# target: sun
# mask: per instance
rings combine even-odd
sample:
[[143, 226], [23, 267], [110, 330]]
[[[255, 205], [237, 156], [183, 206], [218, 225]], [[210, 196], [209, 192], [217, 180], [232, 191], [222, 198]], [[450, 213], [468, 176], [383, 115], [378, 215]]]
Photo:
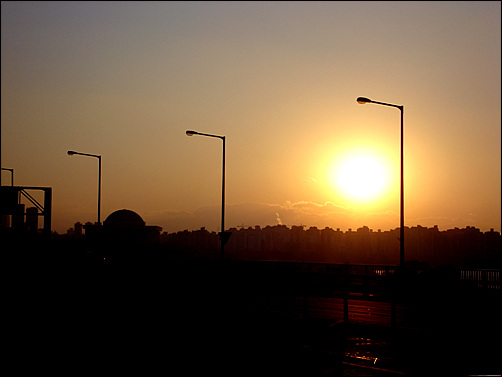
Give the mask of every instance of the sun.
[[389, 176], [386, 164], [382, 158], [369, 152], [355, 152], [344, 156], [334, 163], [330, 173], [331, 187], [347, 200], [356, 203], [365, 203], [374, 202], [382, 198], [388, 190], [389, 186]]

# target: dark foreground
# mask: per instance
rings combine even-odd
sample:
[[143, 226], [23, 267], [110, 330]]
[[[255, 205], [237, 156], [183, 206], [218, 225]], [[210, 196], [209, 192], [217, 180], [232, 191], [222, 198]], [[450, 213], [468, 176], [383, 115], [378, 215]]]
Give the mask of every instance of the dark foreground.
[[15, 374], [24, 375], [34, 370], [55, 375], [83, 373], [186, 376], [213, 375], [336, 376], [359, 375], [473, 375], [501, 373], [501, 320], [500, 295], [489, 296], [459, 292], [446, 285], [406, 299], [413, 309], [411, 315], [420, 319], [413, 327], [378, 326], [362, 321], [345, 323], [342, 318], [326, 318], [310, 315], [307, 308], [293, 308], [291, 297], [307, 297], [320, 291], [305, 289], [310, 284], [302, 278], [276, 272], [272, 275], [246, 268], [231, 268], [213, 263], [149, 261], [116, 261], [110, 265], [84, 260], [73, 263], [59, 263], [30, 257], [15, 263], [7, 288], [9, 296], [4, 308], [9, 314], [5, 324], [8, 353], [5, 358], [13, 365]]

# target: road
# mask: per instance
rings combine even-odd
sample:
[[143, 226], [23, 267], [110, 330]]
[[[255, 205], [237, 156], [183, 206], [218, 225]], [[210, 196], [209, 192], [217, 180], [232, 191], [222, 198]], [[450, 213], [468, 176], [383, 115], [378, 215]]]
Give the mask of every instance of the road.
[[[295, 296], [273, 303], [271, 309], [276, 312], [301, 317], [323, 318], [342, 321], [344, 318], [344, 299], [335, 297]], [[384, 302], [358, 299], [349, 297], [348, 302], [348, 319], [350, 323], [384, 326], [392, 326], [391, 322], [392, 306], [390, 302]], [[396, 326], [401, 327], [414, 328], [416, 325], [416, 315], [411, 308], [402, 304], [396, 304]]]

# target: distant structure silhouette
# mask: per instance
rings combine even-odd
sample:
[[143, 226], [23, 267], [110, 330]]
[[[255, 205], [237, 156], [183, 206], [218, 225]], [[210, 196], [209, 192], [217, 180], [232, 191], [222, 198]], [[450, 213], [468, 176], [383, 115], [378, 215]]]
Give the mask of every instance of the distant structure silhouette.
[[133, 211], [126, 209], [122, 209], [114, 212], [109, 215], [104, 222], [104, 227], [111, 229], [120, 229], [124, 230], [127, 229], [134, 230], [143, 228], [146, 225], [140, 215]]
[[[0, 197], [0, 226], [2, 233], [9, 237], [24, 239], [29, 238], [39, 238], [50, 239], [51, 233], [52, 205], [52, 187], [20, 186], [0, 186]], [[43, 201], [41, 204], [29, 193], [35, 191], [43, 193]], [[39, 230], [38, 223], [39, 217], [43, 218], [43, 228]], [[22, 199], [31, 203], [34, 206], [26, 208], [26, 204], [22, 203]]]
[[[147, 226], [145, 222], [139, 214], [131, 210], [125, 209], [121, 209], [110, 214], [105, 220], [99, 232], [95, 232], [106, 242], [111, 242], [119, 244], [129, 244], [158, 243], [162, 228], [157, 226]], [[87, 224], [84, 227], [87, 236], [89, 230], [93, 233], [97, 225]]]

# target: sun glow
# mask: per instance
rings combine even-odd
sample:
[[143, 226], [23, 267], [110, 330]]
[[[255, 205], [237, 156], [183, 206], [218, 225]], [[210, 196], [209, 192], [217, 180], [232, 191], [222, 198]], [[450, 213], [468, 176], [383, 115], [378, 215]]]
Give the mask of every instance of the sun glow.
[[358, 151], [347, 154], [340, 158], [335, 162], [330, 170], [330, 182], [333, 189], [341, 196], [350, 202], [362, 204], [365, 203], [375, 202], [383, 198], [390, 188], [390, 179], [386, 163], [382, 157], [374, 153], [363, 151]]

